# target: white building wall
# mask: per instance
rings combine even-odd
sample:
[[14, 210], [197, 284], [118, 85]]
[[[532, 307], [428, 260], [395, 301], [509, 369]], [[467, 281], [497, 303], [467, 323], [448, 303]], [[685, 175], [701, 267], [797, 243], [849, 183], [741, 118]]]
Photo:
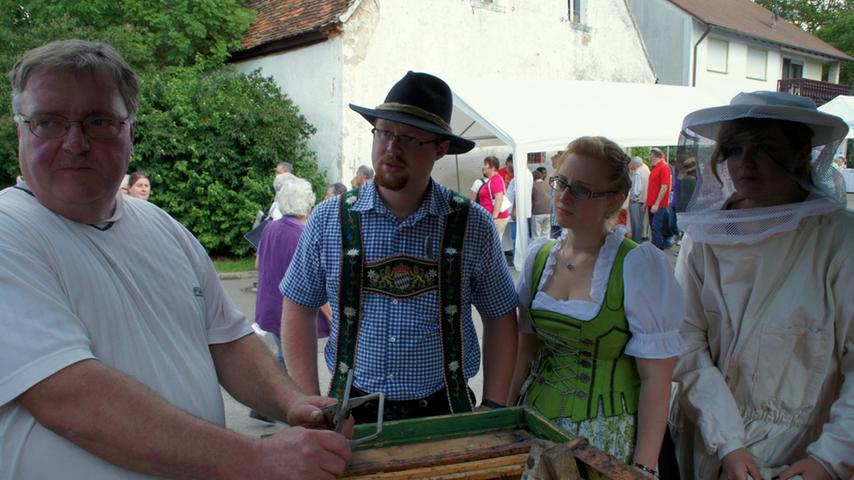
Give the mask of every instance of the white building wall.
[[[774, 46], [737, 37], [731, 37], [712, 31], [702, 42], [697, 50], [697, 77], [696, 86], [717, 95], [723, 99], [728, 99], [740, 92], [745, 91], [768, 90], [777, 91], [777, 81], [782, 78], [783, 59], [787, 58], [803, 63], [803, 78], [814, 80], [821, 80], [824, 60], [798, 52], [786, 50]], [[708, 46], [709, 38], [728, 41], [729, 47], [727, 72], [723, 73], [709, 70]], [[765, 50], [767, 51], [766, 75], [764, 80], [748, 77], [748, 47]], [[694, 21], [694, 43], [700, 38], [705, 30], [705, 26]]]
[[[334, 37], [324, 42], [284, 53], [271, 55], [235, 63], [235, 68], [242, 72], [249, 72], [260, 68], [264, 76], [272, 77], [286, 95], [299, 107], [300, 111], [317, 130], [315, 134], [310, 140], [309, 145], [316, 152], [319, 168], [327, 171], [327, 178], [331, 181], [338, 181], [341, 176], [341, 135], [343, 106], [341, 92], [341, 37]], [[344, 184], [349, 185], [349, 176]]]
[[[745, 91], [767, 90], [776, 91], [781, 72], [781, 64], [779, 50], [759, 43], [750, 43], [737, 38], [724, 36], [711, 32], [700, 44], [697, 51], [696, 86], [712, 93], [722, 99], [728, 99], [740, 92]], [[728, 42], [728, 55], [726, 73], [710, 70], [709, 47], [709, 38]], [[754, 48], [767, 51], [765, 71], [765, 80], [748, 77], [748, 45]], [[697, 23], [695, 27], [695, 42], [699, 39], [705, 29]]]
[[689, 86], [691, 78], [691, 50], [693, 46], [692, 37], [692, 19], [683, 11], [666, 0], [627, 0], [644, 40], [646, 48], [658, 78], [660, 84]]
[[[409, 70], [429, 72], [445, 79], [453, 87], [454, 78], [478, 78], [484, 81], [505, 76], [523, 78], [589, 80], [652, 83], [655, 78], [639, 37], [623, 0], [598, 0], [587, 2], [583, 25], [573, 24], [567, 20], [567, 0], [539, 0], [535, 2], [519, 0], [434, 0], [430, 2], [415, 2], [407, 0], [364, 0], [343, 28], [343, 102], [372, 107], [382, 102], [390, 87]], [[371, 138], [368, 122], [347, 108], [342, 121], [343, 172], [350, 172], [360, 163], [367, 163], [370, 158]], [[507, 153], [492, 149], [459, 156], [461, 190], [466, 191], [474, 179], [479, 177], [482, 158], [491, 152], [503, 159]], [[452, 156], [439, 161], [434, 169], [434, 178], [452, 187], [457, 187], [456, 161]]]

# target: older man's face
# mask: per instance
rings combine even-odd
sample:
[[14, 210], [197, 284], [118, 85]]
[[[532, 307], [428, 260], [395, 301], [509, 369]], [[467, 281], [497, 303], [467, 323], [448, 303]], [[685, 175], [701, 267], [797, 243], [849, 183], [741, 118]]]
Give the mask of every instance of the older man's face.
[[[19, 123], [18, 128], [20, 168], [29, 188], [45, 206], [57, 213], [68, 216], [67, 211], [102, 211], [114, 209], [116, 193], [127, 168], [132, 146], [132, 127], [127, 123], [123, 124], [117, 137], [110, 139], [92, 139], [83, 134], [81, 123], [73, 123], [64, 137], [53, 139], [40, 138], [34, 135], [27, 124]], [[71, 121], [80, 121], [92, 115], [102, 115], [124, 120], [129, 114], [116, 86], [104, 76], [87, 72], [43, 72], [36, 70], [29, 77], [21, 95], [20, 114], [28, 118], [41, 114], [59, 115]]]

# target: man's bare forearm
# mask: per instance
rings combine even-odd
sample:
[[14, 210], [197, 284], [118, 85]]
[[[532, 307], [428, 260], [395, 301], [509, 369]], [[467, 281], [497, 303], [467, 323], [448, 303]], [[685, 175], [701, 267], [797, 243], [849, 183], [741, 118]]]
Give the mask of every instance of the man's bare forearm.
[[[287, 414], [295, 396], [299, 391], [298, 387], [287, 375], [282, 367], [259, 338], [253, 333], [232, 342], [214, 345], [210, 347], [221, 385], [239, 402], [266, 415], [287, 422]], [[246, 374], [253, 371], [252, 375]]]
[[503, 404], [507, 400], [516, 361], [517, 341], [517, 331], [516, 314], [515, 310], [506, 315], [493, 319], [483, 319], [483, 357], [484, 379], [483, 399]]
[[666, 195], [669, 185], [667, 184], [662, 184], [659, 193], [653, 206], [656, 208], [659, 208], [659, 206], [662, 201]]
[[521, 388], [529, 374], [531, 365], [538, 355], [542, 345], [537, 338], [535, 334], [519, 332], [518, 337], [517, 357], [512, 380], [506, 404], [513, 405], [517, 403]]
[[318, 309], [305, 307], [285, 299], [283, 303], [283, 315], [281, 325], [281, 335], [287, 369], [290, 377], [304, 393], [314, 395], [319, 394], [317, 355], [316, 313]]
[[237, 470], [243, 465], [250, 464], [257, 453], [252, 439], [193, 416], [171, 405], [139, 382], [94, 360], [87, 360], [69, 366], [44, 380], [19, 396], [18, 400], [42, 425], [97, 456], [121, 467], [146, 474], [174, 478], [237, 478], [244, 473]]

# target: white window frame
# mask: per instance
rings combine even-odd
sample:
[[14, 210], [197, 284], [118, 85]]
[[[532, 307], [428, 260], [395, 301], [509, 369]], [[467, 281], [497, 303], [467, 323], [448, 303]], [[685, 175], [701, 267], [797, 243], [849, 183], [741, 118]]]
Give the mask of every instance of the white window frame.
[[566, 7], [565, 11], [566, 15], [566, 19], [573, 28], [584, 32], [588, 32], [591, 30], [588, 24], [588, 0], [566, 0]]
[[[767, 75], [768, 50], [754, 47], [748, 45], [747, 49], [746, 68], [746, 78], [756, 80], [767, 81]], [[751, 75], [751, 71], [750, 67], [752, 63], [751, 60], [751, 51], [760, 53], [764, 55], [763, 61], [762, 72], [762, 77]]]
[[803, 75], [805, 68], [806, 63], [804, 59], [799, 58], [795, 58], [783, 55], [781, 61], [781, 66], [785, 66], [785, 61], [788, 60], [791, 65], [799, 65], [801, 68], [801, 77], [784, 77], [781, 70], [781, 78], [786, 79], [793, 79], [804, 78]]
[[[729, 47], [730, 41], [718, 38], [709, 37], [707, 45], [706, 57], [707, 55], [706, 67], [707, 71], [718, 73], [726, 74], [728, 73], [729, 53]], [[725, 45], [724, 68], [721, 70], [713, 68], [711, 60], [712, 56], [710, 50], [712, 47], [713, 42], [719, 42]]]
[[583, 0], [567, 0], [567, 7], [568, 18], [571, 23], [584, 23], [583, 18], [584, 9]]

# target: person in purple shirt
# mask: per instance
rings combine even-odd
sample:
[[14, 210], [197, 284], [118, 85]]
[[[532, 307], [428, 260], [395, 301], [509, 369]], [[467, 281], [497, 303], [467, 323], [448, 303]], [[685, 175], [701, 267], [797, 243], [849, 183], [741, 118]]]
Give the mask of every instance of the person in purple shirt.
[[[280, 333], [283, 295], [279, 292], [279, 285], [290, 264], [309, 214], [315, 203], [315, 195], [309, 182], [294, 176], [287, 176], [276, 196], [277, 205], [283, 216], [279, 219], [271, 222], [264, 228], [259, 242], [257, 259], [258, 279], [255, 314], [255, 321], [261, 329], [272, 334], [276, 340], [277, 356], [280, 363], [284, 364]], [[329, 333], [329, 319], [331, 315], [327, 305], [317, 313], [318, 338], [328, 337]], [[268, 420], [252, 410], [249, 416], [264, 421]]]

